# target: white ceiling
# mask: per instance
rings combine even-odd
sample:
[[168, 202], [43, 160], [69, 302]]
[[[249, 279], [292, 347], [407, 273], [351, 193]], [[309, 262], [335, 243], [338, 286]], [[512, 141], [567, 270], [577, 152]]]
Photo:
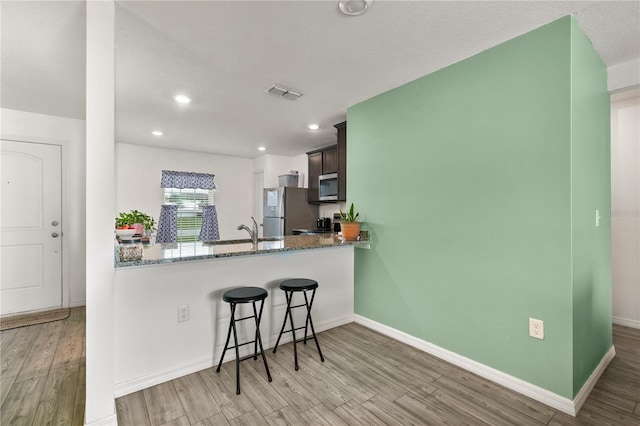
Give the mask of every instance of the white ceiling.
[[6, 108], [73, 118], [85, 118], [85, 10], [83, 2], [56, 2], [0, 1], [1, 23], [0, 27], [1, 55], [0, 61], [1, 99], [1, 108]]
[[[263, 144], [271, 154], [294, 155], [336, 142], [333, 124], [344, 120], [349, 106], [461, 60], [572, 12], [608, 67], [640, 57], [640, 1], [375, 1], [367, 13], [357, 18], [340, 15], [335, 1], [116, 1], [116, 137], [118, 142], [201, 151], [252, 158], [262, 155], [256, 148]], [[21, 2], [2, 1], [2, 70], [1, 81], [2, 107], [74, 118], [84, 118], [85, 68], [84, 3], [67, 1]], [[296, 101], [286, 101], [264, 93], [275, 82], [305, 94]], [[171, 98], [179, 92], [192, 97], [192, 103], [181, 107]], [[305, 126], [315, 121], [323, 127], [312, 133]], [[154, 138], [150, 132], [158, 128], [166, 134]]]

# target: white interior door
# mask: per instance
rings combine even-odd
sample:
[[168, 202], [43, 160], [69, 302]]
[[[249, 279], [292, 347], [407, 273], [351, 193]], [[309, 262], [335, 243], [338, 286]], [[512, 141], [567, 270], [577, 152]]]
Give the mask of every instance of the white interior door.
[[0, 227], [1, 231], [0, 254], [0, 294], [2, 315], [60, 307], [62, 300], [62, 265], [61, 184], [61, 146], [1, 140], [1, 206]]

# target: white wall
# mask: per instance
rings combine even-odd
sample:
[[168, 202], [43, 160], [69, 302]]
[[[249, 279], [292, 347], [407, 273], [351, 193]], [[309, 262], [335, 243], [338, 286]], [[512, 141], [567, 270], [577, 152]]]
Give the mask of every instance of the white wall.
[[334, 213], [339, 213], [340, 209], [344, 212], [346, 209], [346, 202], [342, 202], [338, 203], [333, 203], [321, 204], [319, 210], [319, 217], [326, 217], [331, 218], [332, 224], [334, 220], [333, 217]]
[[279, 175], [287, 174], [291, 170], [296, 170], [303, 176], [299, 176], [299, 187], [307, 187], [306, 178], [308, 167], [308, 163], [306, 154], [294, 157], [278, 155], [267, 154], [253, 160], [253, 165], [254, 173], [264, 171], [264, 188], [271, 188], [279, 186]]
[[111, 1], [88, 1], [86, 7], [86, 163], [86, 185], [88, 190], [86, 197], [86, 292], [87, 296], [86, 327], [86, 382], [85, 425], [118, 425], [115, 409], [114, 386], [114, 239], [113, 235], [115, 202], [115, 167], [114, 163], [115, 101], [114, 45], [115, 37], [115, 4]]
[[638, 85], [640, 85], [640, 58], [627, 62], [608, 67], [608, 88], [609, 92], [613, 92]]
[[279, 187], [279, 175], [287, 174], [291, 167], [291, 157], [286, 156], [274, 155], [266, 155], [267, 163], [267, 167], [265, 171], [265, 187]]
[[613, 294], [613, 323], [640, 328], [640, 151], [639, 147], [640, 135], [640, 97], [634, 97], [611, 103], [611, 127], [612, 131], [611, 146], [612, 178], [612, 264]]
[[85, 121], [7, 109], [0, 109], [0, 119], [2, 123], [1, 134], [2, 139], [60, 145], [62, 149], [62, 202], [63, 210], [61, 219], [63, 230], [63, 306], [73, 306], [84, 305], [86, 300], [85, 285]]
[[293, 170], [297, 170], [299, 173], [299, 187], [308, 188], [308, 157], [306, 154], [302, 154], [294, 157], [290, 157], [289, 169]]
[[158, 220], [161, 206], [163, 202], [163, 191], [160, 187], [161, 174], [162, 170], [197, 172], [214, 174], [217, 187], [214, 195], [218, 219], [221, 239], [246, 238], [245, 232], [236, 229], [239, 224], [249, 222], [252, 215], [252, 204], [253, 164], [252, 160], [234, 157], [187, 151], [133, 145], [121, 143], [116, 143], [116, 211], [120, 212], [136, 209], [146, 213]]

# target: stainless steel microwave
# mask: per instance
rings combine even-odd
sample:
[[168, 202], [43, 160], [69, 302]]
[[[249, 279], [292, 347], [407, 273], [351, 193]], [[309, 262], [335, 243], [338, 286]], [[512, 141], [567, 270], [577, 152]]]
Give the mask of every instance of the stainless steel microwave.
[[337, 201], [338, 197], [338, 178], [337, 173], [329, 173], [331, 174], [319, 175], [319, 201]]

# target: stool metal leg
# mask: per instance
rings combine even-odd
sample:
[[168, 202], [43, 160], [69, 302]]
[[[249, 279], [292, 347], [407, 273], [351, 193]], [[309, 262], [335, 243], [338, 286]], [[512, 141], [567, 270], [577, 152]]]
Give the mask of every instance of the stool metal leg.
[[[254, 355], [253, 357], [254, 361], [257, 360], [257, 351], [259, 332], [259, 324], [256, 324], [256, 330], [254, 338]], [[259, 323], [259, 321], [256, 316], [256, 312], [255, 301], [252, 302], [254, 317]], [[261, 302], [264, 303], [264, 302], [265, 301]]]
[[[235, 321], [235, 316], [233, 313], [232, 318], [232, 325], [234, 338], [234, 342], [236, 357], [235, 363], [236, 365], [236, 386], [237, 384], [236, 394], [240, 395], [240, 364], [239, 349], [237, 333]], [[235, 304], [232, 304], [233, 306], [232, 310], [235, 314]]]
[[287, 315], [289, 311], [289, 307], [290, 305], [289, 301], [288, 294], [289, 293], [285, 292], [285, 296], [287, 299], [287, 311], [286, 311], [284, 320], [278, 337], [272, 352], [276, 353], [280, 340], [284, 332], [285, 327], [286, 325]]
[[230, 304], [231, 310], [231, 321], [230, 321], [228, 333], [226, 341], [221, 358], [220, 359], [216, 372], [219, 373], [226, 352], [228, 347], [232, 331], [233, 321], [234, 316], [235, 312], [235, 304]]
[[[293, 337], [294, 355], [294, 359], [295, 371], [299, 370], [297, 354], [297, 345], [295, 333], [295, 328], [292, 316], [291, 308], [291, 304], [293, 297], [293, 292], [286, 292], [288, 297], [287, 298], [287, 313], [290, 321], [292, 337]], [[285, 322], [286, 324], [286, 317]]]
[[[260, 324], [264, 303], [263, 299], [260, 308], [260, 312], [259, 315], [256, 311], [255, 303], [253, 303], [253, 309], [256, 327], [256, 341], [260, 348], [260, 352], [264, 363], [269, 383], [272, 381], [267, 361], [265, 356], [261, 339], [260, 328]], [[254, 360], [257, 359], [255, 352], [254, 353]]]
[[[307, 301], [306, 292], [304, 293], [305, 297], [305, 303], [307, 307], [307, 319], [305, 323], [305, 340], [306, 338], [306, 331], [307, 321], [310, 326], [312, 333], [314, 339], [320, 356], [321, 362], [324, 362], [324, 358], [319, 345], [314, 328], [311, 315], [311, 310], [313, 302], [315, 297], [315, 293], [316, 289], [314, 289], [312, 295], [311, 300], [308, 304]], [[306, 339], [305, 342], [306, 345]]]
[[[305, 322], [305, 329], [304, 340], [303, 342], [306, 346], [307, 338], [307, 333], [309, 320], [310, 314], [310, 308], [309, 303], [307, 297], [306, 291], [303, 292], [303, 293], [305, 301], [305, 304], [307, 311]], [[312, 295], [312, 299], [315, 294], [315, 290], [314, 288]]]

